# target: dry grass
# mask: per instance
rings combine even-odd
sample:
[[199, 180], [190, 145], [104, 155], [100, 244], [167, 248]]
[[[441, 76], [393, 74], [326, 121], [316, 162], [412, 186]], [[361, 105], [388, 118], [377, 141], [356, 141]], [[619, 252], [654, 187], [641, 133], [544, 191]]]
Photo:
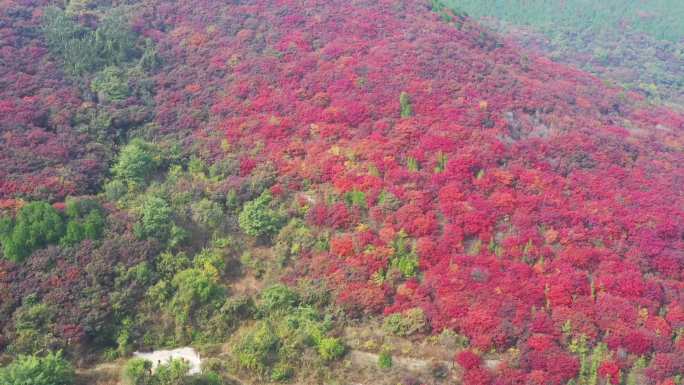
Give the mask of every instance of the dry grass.
[[77, 370], [75, 385], [122, 385], [120, 374], [125, 361], [119, 360], [114, 362], [101, 364], [91, 368]]

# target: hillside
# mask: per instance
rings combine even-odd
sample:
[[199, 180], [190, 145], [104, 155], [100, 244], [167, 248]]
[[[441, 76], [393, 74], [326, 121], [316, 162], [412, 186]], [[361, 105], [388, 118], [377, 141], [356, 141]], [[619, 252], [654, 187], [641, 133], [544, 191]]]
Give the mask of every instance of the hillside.
[[635, 0], [610, 0], [598, 2], [578, 0], [564, 2], [544, 1], [499, 0], [493, 1], [447, 0], [446, 4], [460, 12], [467, 14], [491, 28], [504, 34], [517, 44], [528, 50], [534, 50], [560, 63], [572, 65], [594, 74], [625, 88], [639, 92], [656, 101], [674, 102], [674, 106], [683, 104], [684, 98], [684, 30], [680, 21], [684, 12], [684, 3], [672, 0], [645, 1]]
[[[438, 2], [382, 0], [289, 0], [69, 1], [63, 9], [41, 0], [0, 0], [0, 211], [0, 244], [0, 343], [8, 362], [18, 355], [60, 351], [76, 367], [129, 358], [133, 350], [194, 345], [209, 359], [198, 383], [264, 382], [402, 384], [682, 384], [684, 338], [684, 116], [590, 74], [527, 51]], [[148, 372], [130, 360], [125, 377]]]

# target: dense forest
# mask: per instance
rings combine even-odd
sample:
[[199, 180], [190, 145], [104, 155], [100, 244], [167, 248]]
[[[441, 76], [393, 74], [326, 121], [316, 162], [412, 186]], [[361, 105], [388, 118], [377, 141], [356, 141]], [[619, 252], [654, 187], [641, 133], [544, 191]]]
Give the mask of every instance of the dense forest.
[[[684, 385], [684, 40], [684, 3], [668, 0], [541, 1], [395, 0], [0, 0], [0, 385], [188, 385], [253, 384]], [[196, 373], [187, 361], [150, 362], [134, 356], [134, 352], [190, 346], [199, 352], [203, 363]]]

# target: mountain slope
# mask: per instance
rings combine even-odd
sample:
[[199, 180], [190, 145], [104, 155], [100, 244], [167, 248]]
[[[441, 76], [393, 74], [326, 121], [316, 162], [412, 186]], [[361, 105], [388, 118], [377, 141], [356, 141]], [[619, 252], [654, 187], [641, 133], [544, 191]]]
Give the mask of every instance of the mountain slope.
[[[330, 252], [305, 251], [295, 272], [327, 279], [349, 310], [392, 313], [420, 306], [436, 332], [448, 326], [469, 336], [473, 347], [481, 350], [519, 348], [518, 369], [513, 366], [499, 380], [538, 376], [539, 370], [553, 383], [563, 383], [576, 375], [580, 365], [565, 346], [583, 334], [590, 345], [606, 342], [619, 366], [627, 369], [636, 356], [656, 352], [662, 356], [681, 354], [681, 334], [683, 245], [682, 116], [654, 107], [644, 107], [638, 95], [605, 87], [599, 79], [541, 58], [530, 59], [503, 45], [471, 22], [447, 14], [452, 21], [443, 23], [427, 4], [407, 2], [317, 2], [276, 1], [239, 4], [180, 2], [174, 10], [161, 6], [149, 14], [185, 14], [159, 42], [168, 63], [183, 72], [158, 79], [166, 88], [157, 95], [161, 108], [205, 117], [199, 120], [157, 118], [162, 127], [172, 131], [189, 127], [209, 152], [205, 156], [211, 163], [223, 158], [226, 148], [238, 157], [243, 175], [268, 162], [276, 167], [278, 183], [271, 190], [287, 196], [306, 189], [310, 197], [307, 219], [317, 230], [331, 232]], [[402, 117], [401, 92], [409, 96], [412, 113]], [[417, 256], [419, 274], [409, 266]]]
[[[115, 102], [95, 94], [90, 75], [83, 76], [91, 86], [81, 96], [119, 112], [136, 105], [141, 117], [125, 127], [126, 135], [156, 143], [144, 183], [129, 183], [117, 197], [110, 182], [101, 196], [110, 214], [109, 229], [102, 246], [86, 241], [76, 248], [59, 248], [57, 266], [52, 266], [54, 247], [34, 253], [23, 265], [2, 261], [4, 307], [10, 315], [38, 285], [40, 297], [57, 306], [69, 327], [55, 336], [71, 343], [70, 330], [87, 346], [108, 346], [137, 334], [140, 340], [155, 340], [144, 329], [171, 325], [174, 341], [184, 341], [215, 325], [198, 321], [222, 306], [211, 302], [229, 268], [198, 250], [228, 233], [252, 241], [232, 247], [258, 256], [281, 253], [281, 282], [324, 282], [347, 317], [363, 320], [381, 315], [415, 316], [426, 323], [413, 334], [439, 333], [449, 328], [470, 341], [456, 357], [466, 384], [564, 384], [598, 376], [612, 381], [633, 371], [653, 384], [676, 378], [684, 349], [684, 116], [647, 103], [640, 95], [609, 87], [594, 76], [518, 50], [467, 18], [452, 13], [435, 2], [383, 0], [342, 0], [176, 1], [147, 0], [128, 9], [131, 32], [154, 46], [160, 62], [138, 78], [153, 90], [149, 95], [138, 90]], [[184, 288], [180, 278], [199, 273], [208, 290], [194, 297], [172, 296]], [[182, 275], [163, 263], [184, 252], [198, 254], [179, 262], [190, 273]], [[186, 311], [159, 315], [151, 299], [164, 299]], [[271, 219], [271, 199], [282, 207], [295, 227]], [[77, 302], [88, 285], [96, 287], [99, 301]], [[487, 367], [480, 356], [492, 353], [504, 360], [496, 367]], [[201, 199], [205, 206], [220, 208], [212, 218], [194, 204]], [[90, 182], [99, 186], [107, 170], [100, 165]], [[80, 188], [48, 197], [58, 203], [63, 195], [93, 192]], [[14, 180], [32, 175], [34, 169], [13, 171]], [[25, 129], [2, 123], [3, 134]], [[18, 198], [16, 190], [5, 188], [3, 197]], [[34, 22], [41, 21], [42, 7], [35, 6]], [[88, 24], [88, 12], [71, 19]], [[47, 174], [62, 166], [40, 167]], [[12, 330], [8, 314], [2, 327]], [[198, 226], [215, 220], [222, 226]], [[197, 301], [181, 308], [187, 298]], [[15, 101], [28, 95], [9, 95]]]

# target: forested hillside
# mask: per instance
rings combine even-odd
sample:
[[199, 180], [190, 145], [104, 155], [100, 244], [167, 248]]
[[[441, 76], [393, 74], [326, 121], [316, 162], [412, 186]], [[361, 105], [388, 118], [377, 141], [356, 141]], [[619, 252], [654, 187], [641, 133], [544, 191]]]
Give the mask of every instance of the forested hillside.
[[[0, 384], [65, 384], [81, 383], [146, 385], [299, 383], [304, 384], [397, 384], [682, 385], [684, 358], [684, 115], [661, 105], [641, 89], [631, 90], [521, 47], [515, 37], [502, 35], [472, 19], [460, 6], [420, 0], [155, 0], [133, 1], [83, 0], [0, 0], [0, 293]], [[151, 371], [151, 363], [130, 358], [133, 351], [190, 345], [202, 352], [203, 373], [190, 375], [186, 364], [176, 360]], [[654, 27], [644, 22], [638, 30], [656, 39], [673, 39], [678, 23]], [[536, 23], [532, 7], [529, 15], [496, 15], [522, 25]], [[658, 95], [675, 95], [682, 87], [655, 84]]]
[[446, 4], [460, 12], [466, 13], [505, 35], [510, 39], [525, 48], [540, 52], [555, 61], [576, 66], [625, 88], [637, 91], [658, 102], [674, 102], [675, 107], [684, 104], [684, 25], [681, 21], [684, 16], [684, 3], [676, 0], [660, 0], [656, 1], [624, 0], [593, 1], [577, 0], [563, 2], [536, 0], [529, 1], [511, 0], [474, 1], [470, 0], [448, 0]]

